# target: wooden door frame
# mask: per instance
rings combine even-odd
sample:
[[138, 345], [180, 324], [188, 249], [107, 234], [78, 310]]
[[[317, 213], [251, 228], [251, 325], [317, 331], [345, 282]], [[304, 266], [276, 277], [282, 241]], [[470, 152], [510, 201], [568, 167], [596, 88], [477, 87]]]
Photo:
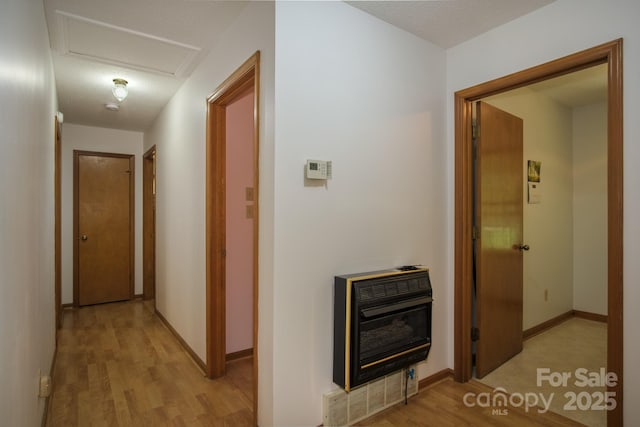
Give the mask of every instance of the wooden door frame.
[[258, 384], [258, 303], [259, 279], [258, 271], [259, 201], [259, 157], [260, 93], [260, 52], [257, 51], [220, 85], [207, 100], [206, 149], [206, 325], [207, 347], [207, 374], [210, 379], [224, 375], [226, 362], [226, 297], [225, 270], [226, 220], [226, 106], [238, 99], [253, 88], [254, 120], [253, 138], [254, 148], [254, 206], [253, 229], [253, 381], [254, 405], [253, 410], [254, 422], [257, 426]]
[[504, 92], [603, 63], [608, 64], [607, 162], [608, 166], [608, 320], [607, 347], [607, 370], [618, 375], [618, 385], [607, 390], [616, 393], [617, 408], [607, 413], [608, 426], [621, 426], [623, 418], [623, 228], [623, 125], [622, 38], [559, 59], [456, 92], [454, 102], [455, 138], [455, 187], [454, 266], [455, 270], [454, 287], [454, 377], [459, 382], [468, 381], [472, 376], [471, 344], [472, 270], [472, 193], [473, 189], [472, 172], [472, 103], [482, 98]]
[[[155, 298], [155, 231], [156, 223], [155, 218], [156, 192], [153, 191], [154, 185], [157, 188], [156, 169], [156, 145], [154, 145], [144, 153], [142, 161], [143, 185], [142, 183], [143, 193], [143, 238], [143, 299]], [[147, 223], [147, 211], [153, 207], [153, 233], [154, 249], [152, 254], [149, 254], [145, 249], [145, 237], [151, 225]], [[153, 173], [151, 179], [153, 205], [149, 206], [147, 203], [147, 191], [149, 191], [149, 178], [146, 171], [145, 162], [150, 160], [153, 162]], [[154, 279], [152, 284], [147, 283], [145, 272], [145, 268], [149, 256], [153, 256], [154, 272]], [[154, 184], [155, 179], [156, 183]]]
[[62, 325], [61, 281], [61, 252], [62, 248], [61, 243], [61, 124], [57, 115], [54, 118], [54, 265], [54, 300], [55, 310], [56, 340], [58, 335], [58, 330]]
[[130, 205], [129, 214], [130, 221], [129, 232], [130, 251], [129, 260], [129, 299], [134, 298], [134, 283], [133, 279], [135, 275], [134, 267], [135, 241], [135, 155], [131, 154], [108, 153], [78, 150], [74, 150], [73, 153], [73, 307], [79, 307], [79, 229], [78, 219], [79, 203], [79, 156], [85, 155], [90, 156], [122, 158], [129, 159], [130, 174], [129, 183], [129, 201]]

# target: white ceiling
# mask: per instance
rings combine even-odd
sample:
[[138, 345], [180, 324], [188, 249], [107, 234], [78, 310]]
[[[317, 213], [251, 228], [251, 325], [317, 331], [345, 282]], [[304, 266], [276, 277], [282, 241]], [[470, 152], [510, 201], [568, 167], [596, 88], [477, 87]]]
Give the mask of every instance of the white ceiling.
[[607, 101], [608, 93], [608, 68], [607, 64], [602, 64], [529, 85], [503, 93], [488, 97], [482, 100], [499, 99], [505, 97], [516, 96], [533, 92], [550, 98], [556, 102], [568, 108], [574, 108]]
[[562, 104], [567, 107], [573, 108], [606, 101], [608, 97], [608, 68], [607, 64], [603, 64], [592, 67], [569, 74], [543, 81], [527, 87], [532, 90], [547, 96]]
[[[143, 131], [147, 129], [155, 118], [225, 29], [236, 19], [246, 5], [246, 1], [143, 0], [43, 0], [50, 37], [60, 110], [64, 115], [66, 122], [94, 126]], [[120, 105], [120, 111], [114, 112], [103, 108], [106, 103], [117, 103], [111, 92], [113, 78], [123, 78], [128, 81], [129, 95]]]
[[[148, 128], [157, 115], [230, 24], [239, 16], [248, 1], [186, 0], [43, 0], [50, 37], [60, 109], [64, 114], [66, 122], [95, 126], [142, 131]], [[387, 0], [383, 1], [348, 1], [349, 4], [444, 48], [450, 47], [552, 2], [554, 0], [443, 0], [405, 1]], [[104, 104], [116, 102], [111, 93], [112, 78], [125, 78], [129, 83], [129, 97], [121, 103], [119, 112], [105, 110]]]
[[487, 31], [551, 3], [556, 0], [427, 0], [411, 1], [397, 0], [375, 1], [357, 1], [346, 1], [352, 6], [378, 17], [382, 20], [405, 30], [446, 49], [479, 35]]

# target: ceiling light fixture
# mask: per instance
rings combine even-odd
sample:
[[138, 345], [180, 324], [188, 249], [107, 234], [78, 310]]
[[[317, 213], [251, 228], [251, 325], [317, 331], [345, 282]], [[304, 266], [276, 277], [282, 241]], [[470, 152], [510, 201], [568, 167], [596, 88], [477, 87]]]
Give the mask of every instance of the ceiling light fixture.
[[113, 103], [108, 103], [104, 105], [105, 108], [110, 111], [118, 111], [120, 107], [117, 104]]
[[114, 86], [112, 92], [115, 98], [120, 102], [121, 102], [127, 97], [128, 93], [127, 85], [128, 81], [120, 78], [114, 78], [113, 80]]

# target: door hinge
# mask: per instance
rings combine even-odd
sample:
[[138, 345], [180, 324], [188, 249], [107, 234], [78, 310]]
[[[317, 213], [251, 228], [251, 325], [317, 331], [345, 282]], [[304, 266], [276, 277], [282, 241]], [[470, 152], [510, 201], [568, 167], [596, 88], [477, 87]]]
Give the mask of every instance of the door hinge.
[[474, 327], [472, 327], [471, 330], [471, 338], [472, 342], [478, 341], [479, 339], [479, 329]]
[[226, 249], [222, 249], [221, 254], [224, 258], [225, 257], [227, 256], [227, 252]]
[[479, 232], [476, 226], [473, 226], [472, 229], [472, 240], [477, 240], [479, 237]]

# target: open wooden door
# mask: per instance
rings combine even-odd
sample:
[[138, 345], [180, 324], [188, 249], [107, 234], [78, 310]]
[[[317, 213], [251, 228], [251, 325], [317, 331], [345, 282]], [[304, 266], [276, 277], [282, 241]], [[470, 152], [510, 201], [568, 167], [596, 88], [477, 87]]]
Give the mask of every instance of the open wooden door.
[[523, 246], [523, 120], [483, 102], [477, 102], [477, 110], [476, 231], [476, 269], [477, 323], [478, 333], [476, 353], [476, 376], [480, 379], [522, 350], [523, 270], [522, 250]]

